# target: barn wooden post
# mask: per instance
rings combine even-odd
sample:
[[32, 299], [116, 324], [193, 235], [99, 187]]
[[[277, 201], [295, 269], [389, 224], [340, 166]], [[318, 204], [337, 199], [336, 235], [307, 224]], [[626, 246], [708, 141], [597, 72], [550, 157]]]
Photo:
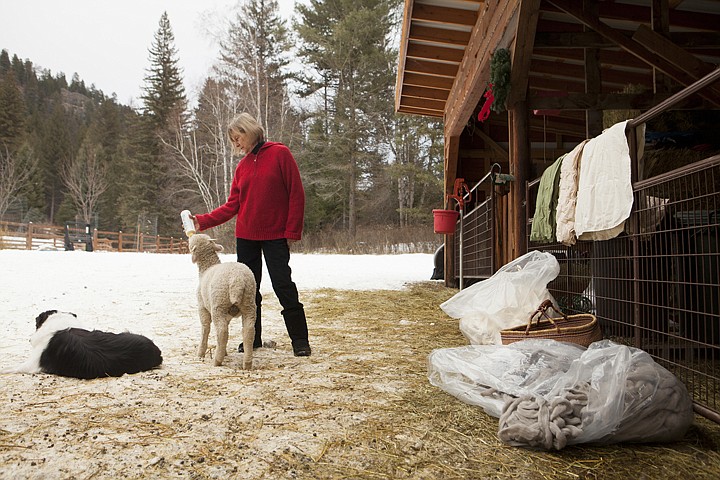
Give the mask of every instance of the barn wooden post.
[[526, 200], [525, 196], [526, 192], [525, 184], [529, 177], [529, 171], [531, 163], [530, 139], [528, 111], [527, 104], [525, 100], [514, 103], [509, 112], [509, 126], [510, 150], [509, 154], [510, 170], [515, 179], [511, 184], [509, 204], [509, 243], [503, 263], [511, 261], [527, 252], [527, 242], [525, 210]]
[[[459, 150], [460, 136], [448, 136], [446, 133], [445, 148], [444, 191], [445, 195], [449, 194], [453, 194], [454, 182], [457, 177], [457, 169]], [[445, 247], [444, 251], [445, 257], [444, 261], [445, 265], [444, 269], [445, 283], [446, 286], [455, 288], [459, 285], [455, 280], [455, 247], [454, 236], [450, 235], [444, 235], [444, 241]], [[443, 208], [453, 208], [450, 203]]]

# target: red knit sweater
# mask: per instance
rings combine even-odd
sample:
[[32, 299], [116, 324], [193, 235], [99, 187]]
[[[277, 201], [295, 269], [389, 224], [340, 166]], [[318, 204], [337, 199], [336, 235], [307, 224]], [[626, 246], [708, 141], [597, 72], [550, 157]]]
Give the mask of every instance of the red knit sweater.
[[275, 142], [265, 142], [256, 155], [250, 152], [242, 158], [236, 167], [229, 196], [226, 203], [209, 213], [195, 216], [202, 231], [224, 223], [236, 216], [235, 237], [249, 240], [272, 240], [284, 238], [295, 240], [301, 240], [304, 217], [305, 195], [297, 164], [290, 151], [285, 145]]

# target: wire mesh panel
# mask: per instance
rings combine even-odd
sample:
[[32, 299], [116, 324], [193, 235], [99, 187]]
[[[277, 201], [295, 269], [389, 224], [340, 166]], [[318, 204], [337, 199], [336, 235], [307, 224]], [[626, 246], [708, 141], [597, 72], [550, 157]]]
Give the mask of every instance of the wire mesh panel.
[[720, 268], [720, 155], [648, 180], [636, 183], [633, 213], [626, 223], [625, 232], [612, 240], [592, 242], [577, 242], [572, 248], [561, 244], [529, 244], [530, 248], [554, 253], [560, 265], [560, 275], [548, 286], [563, 309], [569, 313], [592, 312], [597, 316], [606, 338], [643, 349], [652, 355], [657, 362], [670, 370], [688, 387], [700, 412], [716, 421], [720, 421]]
[[460, 253], [460, 239], [459, 228], [454, 236], [455, 248], [455, 276], [460, 277], [460, 261], [463, 261], [463, 276], [469, 279], [481, 279], [488, 278], [493, 274], [494, 240], [493, 231], [494, 233], [493, 198], [492, 196], [486, 200], [460, 219], [462, 223], [463, 253]]
[[697, 403], [720, 413], [720, 372], [717, 367], [720, 355], [720, 155], [707, 160], [640, 184], [636, 192], [636, 210], [637, 232], [632, 237], [636, 246], [637, 280], [635, 287], [638, 303], [635, 321], [637, 343], [656, 357], [659, 362], [674, 372], [690, 389]]

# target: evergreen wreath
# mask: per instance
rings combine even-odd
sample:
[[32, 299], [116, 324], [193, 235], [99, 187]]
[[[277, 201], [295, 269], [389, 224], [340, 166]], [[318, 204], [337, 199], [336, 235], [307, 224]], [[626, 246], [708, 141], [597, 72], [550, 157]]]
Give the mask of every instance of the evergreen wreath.
[[510, 50], [503, 48], [499, 48], [492, 54], [490, 66], [490, 82], [493, 86], [493, 92], [495, 100], [490, 108], [498, 114], [506, 109], [505, 104], [510, 88], [511, 61]]

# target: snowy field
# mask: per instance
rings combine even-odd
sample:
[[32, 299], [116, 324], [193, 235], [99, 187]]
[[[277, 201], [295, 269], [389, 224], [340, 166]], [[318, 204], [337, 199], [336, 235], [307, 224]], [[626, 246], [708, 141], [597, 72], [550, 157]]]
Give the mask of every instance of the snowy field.
[[[433, 271], [433, 254], [370, 256], [291, 254], [292, 275], [300, 290], [300, 300], [310, 307], [308, 319], [312, 357], [294, 358], [276, 297], [272, 292], [267, 272], [263, 278], [263, 340], [275, 340], [277, 348], [256, 350], [253, 371], [241, 371], [236, 347], [242, 337], [238, 320], [230, 325], [229, 354], [221, 368], [212, 366], [210, 351], [203, 360], [196, 357], [200, 328], [196, 308], [197, 268], [187, 255], [131, 253], [2, 250], [0, 258], [0, 368], [16, 365], [28, 358], [35, 316], [49, 308], [73, 312], [89, 327], [112, 332], [129, 331], [149, 336], [163, 352], [161, 369], [121, 377], [84, 381], [47, 375], [10, 374], [0, 376], [0, 479], [129, 478], [298, 478], [296, 468], [285, 461], [287, 454], [300, 455], [298, 462], [323, 458], [330, 444], [343, 443], [339, 436], [383, 412], [388, 400], [409, 388], [404, 380], [409, 376], [379, 360], [402, 353], [420, 373], [425, 367], [425, 355], [408, 354], [408, 342], [418, 326], [398, 316], [365, 318], [361, 304], [353, 316], [318, 309], [318, 299], [342, 298], [350, 290], [386, 290], [402, 299], [406, 282], [427, 282]], [[422, 323], [434, 330], [435, 320], [442, 317], [439, 308]], [[391, 328], [392, 342], [376, 334], [379, 328]], [[222, 261], [233, 262], [234, 256], [224, 255]], [[373, 292], [362, 292], [370, 300]], [[216, 343], [211, 331], [210, 344]]]
[[[180, 316], [196, 317], [195, 291], [198, 273], [189, 255], [170, 255], [141, 253], [38, 251], [0, 250], [0, 351], [3, 368], [9, 360], [19, 359], [30, 349], [28, 340], [34, 329], [34, 318], [43, 311], [53, 309], [76, 313], [80, 319], [96, 328], [115, 332], [127, 330], [153, 337], [166, 335], [168, 328], [175, 330], [179, 326], [173, 322]], [[290, 254], [293, 279], [301, 292], [326, 288], [355, 290], [402, 289], [406, 283], [429, 280], [433, 269], [433, 254], [377, 255], [330, 255]], [[274, 299], [269, 277], [265, 270], [260, 290], [266, 300]], [[235, 255], [220, 255], [223, 262], [235, 261]], [[194, 336], [197, 324], [187, 326]]]

